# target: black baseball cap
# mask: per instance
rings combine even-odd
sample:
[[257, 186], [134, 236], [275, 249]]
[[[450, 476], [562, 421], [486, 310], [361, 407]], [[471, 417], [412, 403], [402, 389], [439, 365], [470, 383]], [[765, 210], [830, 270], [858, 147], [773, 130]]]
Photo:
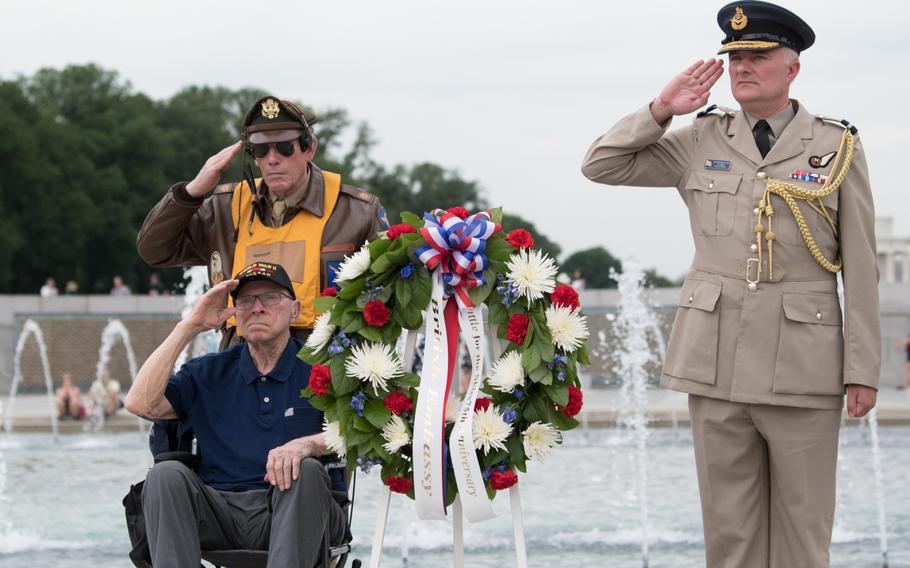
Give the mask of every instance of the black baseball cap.
[[231, 296], [236, 302], [236, 297], [243, 286], [248, 283], [254, 281], [269, 281], [278, 285], [288, 291], [292, 299], [297, 299], [290, 279], [284, 268], [279, 264], [264, 262], [256, 262], [249, 265], [236, 274], [234, 278], [239, 280], [239, 285], [231, 292]]

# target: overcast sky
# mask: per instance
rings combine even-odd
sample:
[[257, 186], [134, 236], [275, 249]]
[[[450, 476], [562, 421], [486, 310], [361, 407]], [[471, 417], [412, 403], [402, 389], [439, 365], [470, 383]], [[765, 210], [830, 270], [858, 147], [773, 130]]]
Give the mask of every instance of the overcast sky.
[[[0, 77], [7, 79], [42, 68], [92, 62], [118, 72], [138, 90], [162, 99], [189, 85], [255, 86], [318, 108], [341, 107], [372, 126], [380, 142], [374, 154], [384, 164], [430, 161], [458, 170], [463, 177], [479, 181], [491, 203], [530, 219], [568, 253], [601, 244], [620, 257], [632, 256], [674, 278], [685, 273], [693, 250], [684, 206], [674, 189], [619, 189], [591, 183], [580, 174], [580, 163], [590, 143], [620, 118], [650, 101], [669, 79], [696, 59], [712, 57], [723, 37], [714, 19], [722, 2], [652, 0], [648, 2], [414, 1], [261, 2], [211, 1], [33, 1], [3, 3], [4, 32], [0, 36]], [[815, 28], [817, 43], [802, 55], [802, 70], [791, 92], [812, 113], [848, 119], [859, 127], [866, 152], [879, 215], [893, 215], [897, 234], [910, 235], [907, 172], [910, 131], [906, 112], [910, 87], [910, 18], [904, 3], [879, 1], [849, 2], [794, 0], [784, 3]], [[735, 107], [726, 76], [715, 86], [711, 102]], [[692, 117], [680, 117], [674, 124], [687, 125]]]

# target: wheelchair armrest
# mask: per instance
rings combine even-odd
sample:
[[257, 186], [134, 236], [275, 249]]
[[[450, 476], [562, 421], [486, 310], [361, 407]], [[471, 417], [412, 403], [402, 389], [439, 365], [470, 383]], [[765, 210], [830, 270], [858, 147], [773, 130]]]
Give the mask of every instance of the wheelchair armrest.
[[168, 451], [159, 453], [154, 456], [154, 463], [158, 463], [166, 461], [179, 461], [191, 469], [195, 470], [198, 465], [198, 457], [190, 452], [186, 451], [179, 450], [175, 451]]

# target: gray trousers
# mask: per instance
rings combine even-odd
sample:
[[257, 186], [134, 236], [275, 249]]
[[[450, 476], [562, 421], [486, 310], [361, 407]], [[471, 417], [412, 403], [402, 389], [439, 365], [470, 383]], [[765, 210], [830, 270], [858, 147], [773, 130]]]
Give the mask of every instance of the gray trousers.
[[338, 544], [344, 537], [346, 520], [343, 511], [331, 495], [329, 478], [320, 462], [310, 457], [301, 462], [300, 476], [287, 491], [271, 490], [255, 490], [243, 492], [229, 492], [216, 490], [204, 484], [194, 472], [178, 461], [159, 462], [149, 471], [142, 491], [142, 502], [152, 562], [156, 568], [199, 568], [202, 550], [248, 549], [253, 550], [269, 550], [267, 567], [289, 567], [312, 568], [316, 563], [325, 530], [330, 531], [330, 542]]

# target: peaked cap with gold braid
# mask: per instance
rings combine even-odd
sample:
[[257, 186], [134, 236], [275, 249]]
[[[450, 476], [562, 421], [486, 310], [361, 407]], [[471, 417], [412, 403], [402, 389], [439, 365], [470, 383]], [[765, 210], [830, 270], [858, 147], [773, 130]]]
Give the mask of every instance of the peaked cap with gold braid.
[[718, 54], [734, 51], [760, 51], [774, 49], [780, 47], [789, 47], [798, 53], [810, 47], [815, 42], [815, 34], [809, 25], [795, 14], [784, 8], [768, 2], [751, 0], [739, 2], [732, 2], [719, 10], [717, 20], [719, 25], [726, 35]]

